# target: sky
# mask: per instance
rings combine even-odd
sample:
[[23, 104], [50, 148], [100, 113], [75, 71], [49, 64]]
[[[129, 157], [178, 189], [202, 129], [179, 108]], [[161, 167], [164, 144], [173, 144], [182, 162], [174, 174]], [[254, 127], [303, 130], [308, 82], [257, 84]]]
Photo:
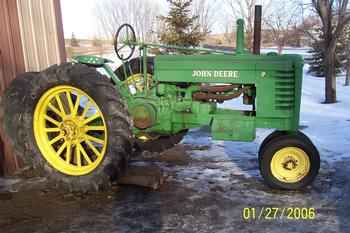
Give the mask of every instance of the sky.
[[[73, 32], [77, 38], [92, 38], [95, 36], [97, 29], [97, 24], [96, 17], [94, 11], [95, 3], [99, 0], [61, 0], [61, 4], [64, 32], [65, 38], [71, 38]], [[167, 10], [167, 5], [166, 0], [153, 0], [159, 2], [161, 8], [161, 12], [166, 14]]]
[[94, 30], [97, 26], [95, 19], [94, 12], [94, 5], [97, 0], [61, 0], [61, 6], [65, 38], [70, 38], [73, 32], [78, 38], [90, 38], [94, 36]]
[[[71, 38], [73, 32], [77, 38], [93, 38], [98, 30], [98, 23], [94, 11], [95, 5], [98, 0], [61, 0], [61, 4], [63, 21], [65, 38]], [[159, 13], [164, 15], [167, 14], [168, 6], [166, 0], [152, 0], [158, 2], [160, 6], [160, 11]], [[218, 11], [223, 11], [226, 9], [220, 9], [223, 4], [217, 4], [216, 6]], [[221, 32], [219, 28], [220, 27], [216, 27], [218, 31], [213, 31], [213, 33]], [[257, 3], [260, 4], [261, 0], [258, 0]], [[220, 13], [218, 17], [222, 16]], [[303, 0], [305, 2], [309, 0]]]

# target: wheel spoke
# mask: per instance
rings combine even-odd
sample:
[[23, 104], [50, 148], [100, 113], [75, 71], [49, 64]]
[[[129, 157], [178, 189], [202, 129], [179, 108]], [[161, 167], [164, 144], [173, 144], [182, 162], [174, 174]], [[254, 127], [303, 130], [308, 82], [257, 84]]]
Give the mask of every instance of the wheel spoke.
[[77, 92], [76, 96], [76, 100], [72, 114], [74, 116], [76, 116], [78, 111], [78, 109], [80, 105], [80, 101], [81, 95], [80, 96]]
[[33, 123], [33, 132], [38, 150], [42, 153], [43, 157], [50, 166], [57, 171], [68, 176], [82, 176], [87, 174], [96, 170], [102, 161], [106, 151], [107, 139], [107, 130], [104, 115], [95, 100], [87, 94], [80, 88], [68, 85], [62, 85], [58, 84], [45, 92], [40, 99], [34, 109], [34, 115], [36, 119]]
[[80, 144], [77, 144], [75, 147], [75, 157], [77, 164], [78, 168], [79, 167], [83, 166], [81, 164], [81, 160], [80, 147], [79, 149]]
[[87, 126], [86, 129], [88, 131], [105, 131], [105, 126]]
[[103, 145], [104, 144], [104, 140], [94, 137], [90, 135], [88, 135], [86, 134], [85, 136], [87, 140], [94, 141], [95, 142]]
[[78, 144], [79, 150], [83, 155], [84, 159], [89, 163], [87, 164], [91, 164], [92, 162], [90, 158], [87, 154], [85, 150], [81, 145], [82, 144]]
[[60, 112], [62, 112], [65, 117], [66, 113], [61, 100], [60, 95], [56, 95], [55, 98], [60, 110]]
[[130, 28], [126, 27], [126, 39], [129, 44], [129, 29]]
[[82, 114], [82, 118], [83, 116], [84, 118], [87, 113], [92, 104], [89, 100], [86, 105]]
[[71, 152], [72, 154], [71, 147], [71, 143], [67, 143], [66, 157], [65, 160], [66, 158], [66, 163], [69, 164], [71, 159]]
[[67, 97], [70, 113], [72, 116], [73, 112], [73, 108], [74, 110], [73, 102], [71, 97], [71, 93], [68, 91], [66, 91], [66, 99]]
[[127, 46], [127, 44], [122, 45], [119, 49], [118, 47], [118, 52]]
[[48, 133], [53, 132], [59, 132], [62, 130], [59, 128], [47, 128], [44, 130]]
[[52, 123], [53, 124], [57, 126], [61, 125], [59, 124], [61, 123], [57, 121], [50, 117], [46, 115], [45, 114], [45, 119]]
[[100, 117], [100, 115], [98, 112], [88, 118], [84, 120], [82, 124], [85, 125], [94, 120]]
[[93, 151], [98, 158], [100, 155], [100, 153], [96, 148], [89, 140], [85, 140], [85, 141], [88, 145]]
[[48, 106], [52, 111], [62, 118], [66, 115], [63, 113], [53, 105], [50, 103], [49, 102]]
[[60, 157], [60, 155], [66, 147], [67, 146], [67, 142], [64, 142], [56, 153], [58, 157], [59, 155]]
[[61, 135], [59, 135], [57, 136], [51, 140], [49, 142], [50, 145], [52, 145], [64, 137]]

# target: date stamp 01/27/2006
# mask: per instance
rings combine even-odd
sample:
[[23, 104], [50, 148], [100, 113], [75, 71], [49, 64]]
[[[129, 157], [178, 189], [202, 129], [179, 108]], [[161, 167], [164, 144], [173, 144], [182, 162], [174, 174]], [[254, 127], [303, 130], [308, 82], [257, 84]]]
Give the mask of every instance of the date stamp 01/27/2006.
[[242, 209], [242, 216], [243, 220], [249, 221], [250, 220], [312, 220], [316, 219], [316, 210], [315, 208], [293, 207], [258, 207], [260, 208], [254, 207], [247, 207]]

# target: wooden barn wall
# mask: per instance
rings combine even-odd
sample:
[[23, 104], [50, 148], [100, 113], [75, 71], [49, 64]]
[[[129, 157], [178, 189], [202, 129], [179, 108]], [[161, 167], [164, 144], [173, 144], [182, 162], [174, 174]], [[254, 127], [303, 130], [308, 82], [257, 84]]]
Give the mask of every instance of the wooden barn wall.
[[[25, 71], [24, 59], [22, 50], [20, 33], [17, 6], [16, 1], [10, 0], [0, 0], [0, 95], [2, 96], [7, 87], [17, 74]], [[12, 173], [20, 166], [20, 162], [16, 158], [15, 154], [2, 128], [0, 126], [0, 138], [1, 136], [0, 145], [0, 173]]]
[[2, 94], [5, 89], [15, 76], [20, 72], [24, 72], [24, 62], [21, 41], [19, 25], [16, 2], [11, 0], [0, 0], [0, 31], [1, 29], [0, 38], [0, 52], [1, 60], [0, 65], [1, 69], [0, 76], [0, 93]]
[[63, 34], [61, 14], [60, 4], [59, 0], [17, 0], [20, 26], [23, 49], [26, 71], [39, 71], [44, 69], [53, 64], [61, 63], [65, 60], [64, 39]]
[[[46, 68], [51, 65], [65, 61], [66, 54], [65, 54], [60, 2], [59, 0], [0, 0], [0, 93], [1, 97], [7, 87], [17, 74], [27, 71], [39, 71]], [[0, 126], [0, 173], [11, 174], [21, 166], [21, 161], [18, 161], [16, 156], [3, 131]]]

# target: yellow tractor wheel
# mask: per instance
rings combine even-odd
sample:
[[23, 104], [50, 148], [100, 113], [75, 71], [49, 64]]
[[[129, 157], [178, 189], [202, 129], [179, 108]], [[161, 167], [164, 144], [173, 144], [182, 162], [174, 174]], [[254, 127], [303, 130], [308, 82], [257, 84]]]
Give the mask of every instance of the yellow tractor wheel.
[[15, 129], [17, 135], [10, 137], [18, 151], [23, 151], [19, 155], [41, 174], [72, 191], [81, 191], [98, 190], [107, 186], [122, 173], [126, 170], [128, 158], [132, 151], [132, 135], [130, 127], [131, 123], [127, 109], [109, 79], [99, 73], [95, 70], [84, 65], [67, 63], [60, 66], [54, 66], [38, 74], [22, 87], [23, 82], [14, 81], [12, 86], [21, 85], [13, 89], [25, 89], [23, 93], [6, 92], [8, 99], [14, 95], [19, 100], [23, 100], [20, 108], [13, 106], [8, 102], [5, 107], [5, 119], [7, 112], [17, 112], [22, 118], [9, 125], [6, 130], [8, 134]]
[[102, 161], [105, 155], [108, 141], [107, 137], [108, 133], [105, 118], [101, 110], [93, 99], [85, 92], [78, 88], [68, 85], [59, 85], [47, 90], [41, 97], [38, 102], [34, 111], [33, 126], [35, 139], [41, 153], [48, 163], [58, 171], [66, 175], [77, 176], [85, 175], [95, 170]]
[[311, 183], [315, 178], [317, 176], [320, 165], [320, 159], [318, 151], [308, 138], [301, 133], [298, 133], [289, 135], [287, 134], [282, 135], [282, 134], [272, 138], [260, 149], [261, 153], [259, 153], [259, 162], [261, 173], [265, 181], [270, 187], [280, 189], [288, 189], [290, 190], [303, 188]]

